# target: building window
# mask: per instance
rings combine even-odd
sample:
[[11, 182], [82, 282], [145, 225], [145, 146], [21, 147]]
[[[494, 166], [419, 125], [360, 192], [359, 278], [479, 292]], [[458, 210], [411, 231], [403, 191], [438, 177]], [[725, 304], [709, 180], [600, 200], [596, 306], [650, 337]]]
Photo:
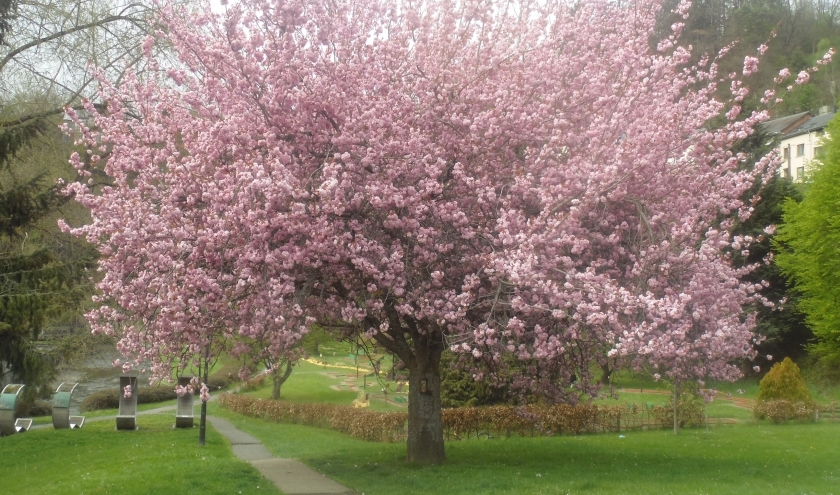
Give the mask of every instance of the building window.
[[799, 167], [797, 167], [797, 180], [801, 180], [804, 179], [805, 171], [805, 167], [803, 166]]
[[783, 149], [783, 159], [785, 160], [789, 160], [790, 158], [790, 147], [788, 146]]
[[814, 158], [820, 159], [824, 157], [825, 155], [825, 150], [823, 146], [818, 146], [814, 148]]
[[788, 169], [786, 168], [782, 171], [783, 178], [788, 179], [790, 178], [790, 173]]
[[797, 151], [797, 157], [800, 157], [805, 155], [805, 145], [804, 143], [802, 144], [798, 144], [796, 149]]

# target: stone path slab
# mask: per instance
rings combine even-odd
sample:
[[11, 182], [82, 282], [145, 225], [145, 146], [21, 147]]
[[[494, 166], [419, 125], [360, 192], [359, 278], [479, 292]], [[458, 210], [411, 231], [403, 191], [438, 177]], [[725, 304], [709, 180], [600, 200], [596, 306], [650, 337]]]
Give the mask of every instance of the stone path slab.
[[245, 445], [232, 445], [233, 452], [238, 458], [249, 462], [270, 459], [274, 459], [274, 456], [261, 444], [247, 444]]
[[267, 459], [263, 460], [251, 461], [252, 465], [257, 468], [264, 477], [271, 481], [284, 493], [290, 495], [318, 495], [335, 494], [350, 495], [356, 493], [315, 471], [295, 459]]
[[325, 495], [330, 494], [355, 495], [355, 492], [317, 472], [295, 459], [281, 459], [275, 458], [258, 439], [238, 429], [231, 423], [225, 419], [209, 415], [207, 419], [214, 429], [230, 441], [234, 454], [239, 458], [252, 464], [264, 477], [272, 482], [284, 493], [288, 495]]

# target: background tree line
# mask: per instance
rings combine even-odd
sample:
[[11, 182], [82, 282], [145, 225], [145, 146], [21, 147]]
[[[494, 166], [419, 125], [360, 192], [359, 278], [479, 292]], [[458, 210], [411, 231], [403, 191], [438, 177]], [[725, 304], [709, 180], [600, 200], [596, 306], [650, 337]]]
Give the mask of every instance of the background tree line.
[[[769, 47], [759, 72], [751, 77], [749, 82], [752, 88], [770, 88], [780, 69], [787, 67], [794, 74], [809, 67], [831, 47], [840, 45], [840, 0], [695, 0], [692, 5], [681, 39], [683, 45], [692, 45], [695, 62], [706, 53], [713, 57], [721, 50], [729, 46], [731, 55], [721, 60], [722, 73], [741, 72], [744, 55], [754, 55], [758, 45], [765, 44]], [[814, 75], [812, 84], [799, 86], [785, 96], [785, 101], [775, 108], [774, 118], [804, 111], [816, 111], [823, 106], [834, 107], [840, 88], [836, 88], [837, 68], [829, 66]], [[673, 23], [673, 17], [663, 16], [663, 28]], [[675, 6], [680, 2], [672, 0], [671, 5]]]

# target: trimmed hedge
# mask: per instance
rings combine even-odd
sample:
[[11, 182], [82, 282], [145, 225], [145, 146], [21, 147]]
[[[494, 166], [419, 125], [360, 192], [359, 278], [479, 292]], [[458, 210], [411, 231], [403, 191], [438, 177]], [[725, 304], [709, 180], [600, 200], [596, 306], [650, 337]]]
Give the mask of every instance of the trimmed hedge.
[[[605, 432], [616, 432], [629, 429], [660, 428], [670, 427], [672, 423], [670, 408], [661, 406], [642, 408], [635, 406], [601, 406], [586, 404], [576, 406], [564, 405], [544, 406], [536, 405], [515, 407], [511, 406], [498, 406], [442, 409], [442, 419], [445, 439], [451, 440], [481, 436], [509, 436], [513, 434], [524, 436]], [[327, 404], [298, 404], [226, 393], [219, 397], [219, 403], [233, 412], [247, 416], [267, 419], [278, 422], [328, 428], [365, 440], [389, 442], [402, 441], [406, 438], [408, 414], [404, 412], [378, 412], [352, 407]]]
[[297, 404], [265, 399], [260, 399], [227, 393], [219, 396], [219, 403], [232, 411], [248, 416], [266, 418], [279, 422], [329, 428], [369, 441], [398, 441], [404, 439], [405, 434], [404, 429], [408, 417], [407, 413], [397, 412], [393, 413], [377, 412], [349, 407], [326, 404]]

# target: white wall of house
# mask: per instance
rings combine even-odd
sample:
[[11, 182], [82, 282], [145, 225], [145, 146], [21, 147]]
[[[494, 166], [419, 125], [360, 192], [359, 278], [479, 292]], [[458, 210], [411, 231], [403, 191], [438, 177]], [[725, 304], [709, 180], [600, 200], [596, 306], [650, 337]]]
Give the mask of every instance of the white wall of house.
[[779, 168], [779, 175], [785, 177], [790, 177], [797, 181], [801, 181], [804, 177], [805, 172], [810, 165], [810, 161], [820, 156], [824, 149], [823, 137], [825, 132], [821, 130], [814, 132], [806, 133], [780, 140], [779, 151], [782, 158], [782, 162]]

